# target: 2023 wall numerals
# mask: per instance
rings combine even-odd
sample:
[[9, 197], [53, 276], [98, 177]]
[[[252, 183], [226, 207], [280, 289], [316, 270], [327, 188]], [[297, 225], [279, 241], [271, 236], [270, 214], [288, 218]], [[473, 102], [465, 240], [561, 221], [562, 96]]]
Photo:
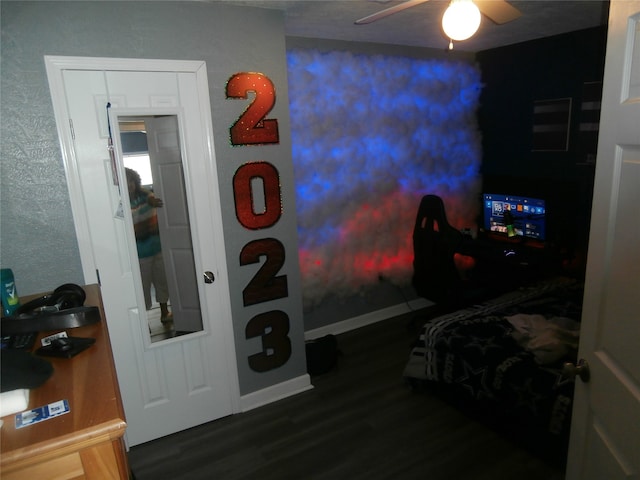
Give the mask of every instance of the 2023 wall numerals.
[[[233, 178], [233, 186], [235, 210], [239, 223], [247, 229], [254, 230], [269, 228], [278, 222], [282, 214], [282, 200], [279, 171], [269, 162], [248, 162], [239, 167]], [[247, 99], [250, 91], [256, 95], [247, 108], [230, 128], [231, 144], [235, 146], [279, 144], [278, 120], [265, 118], [275, 105], [275, 88], [271, 80], [262, 73], [242, 72], [232, 75], [226, 86], [226, 98]], [[250, 241], [241, 250], [239, 258], [240, 266], [256, 264], [264, 257], [265, 261], [243, 290], [243, 303], [245, 307], [288, 297], [287, 275], [277, 275], [285, 263], [286, 255], [284, 244], [275, 238], [262, 238]], [[260, 373], [280, 367], [290, 359], [292, 349], [289, 334], [290, 323], [288, 315], [280, 310], [271, 310], [253, 316], [248, 322], [245, 329], [245, 337], [249, 339], [260, 337], [262, 342], [262, 351], [248, 357], [249, 368]], [[261, 182], [264, 195], [264, 211], [257, 211], [252, 182], [256, 180]]]

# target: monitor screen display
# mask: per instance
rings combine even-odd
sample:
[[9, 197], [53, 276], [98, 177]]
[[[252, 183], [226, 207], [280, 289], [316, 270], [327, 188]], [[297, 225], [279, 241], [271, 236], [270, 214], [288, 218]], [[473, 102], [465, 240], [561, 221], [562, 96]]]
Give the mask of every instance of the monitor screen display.
[[514, 195], [484, 193], [483, 198], [484, 231], [502, 235], [506, 238], [527, 238], [542, 241], [546, 239], [546, 207], [543, 199]]

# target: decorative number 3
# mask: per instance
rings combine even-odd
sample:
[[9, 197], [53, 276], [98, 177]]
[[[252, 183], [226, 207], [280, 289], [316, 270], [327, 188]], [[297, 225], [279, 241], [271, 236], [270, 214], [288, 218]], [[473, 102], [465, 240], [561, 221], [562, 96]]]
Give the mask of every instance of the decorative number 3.
[[248, 92], [255, 92], [255, 98], [230, 129], [231, 145], [250, 145], [279, 143], [278, 123], [276, 119], [265, 119], [266, 115], [270, 112], [275, 103], [275, 88], [271, 80], [266, 76], [260, 73], [250, 73], [245, 72], [236, 74], [230, 78], [226, 86], [226, 98], [235, 98], [248, 99]]
[[252, 318], [246, 327], [245, 333], [247, 339], [258, 337], [262, 337], [262, 352], [249, 356], [248, 361], [252, 370], [259, 372], [265, 372], [284, 365], [291, 356], [291, 342], [288, 336], [289, 330], [289, 319], [286, 313], [278, 310], [274, 310], [260, 314]]

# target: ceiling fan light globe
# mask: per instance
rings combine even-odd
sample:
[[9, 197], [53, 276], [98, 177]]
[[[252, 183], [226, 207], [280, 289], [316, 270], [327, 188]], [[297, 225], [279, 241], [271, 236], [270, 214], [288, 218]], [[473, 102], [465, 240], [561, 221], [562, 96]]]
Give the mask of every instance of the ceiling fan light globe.
[[460, 41], [468, 39], [478, 30], [481, 20], [481, 14], [477, 6], [470, 0], [453, 0], [445, 12], [442, 19], [442, 26], [445, 33], [452, 40]]

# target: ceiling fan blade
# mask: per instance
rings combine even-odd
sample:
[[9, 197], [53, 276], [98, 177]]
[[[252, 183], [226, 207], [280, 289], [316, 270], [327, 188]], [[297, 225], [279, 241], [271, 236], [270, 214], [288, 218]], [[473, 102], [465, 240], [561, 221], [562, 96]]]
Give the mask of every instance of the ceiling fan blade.
[[410, 8], [429, 1], [430, 0], [408, 0], [404, 2], [393, 6], [362, 18], [353, 22], [357, 25], [368, 24], [388, 16], [399, 12], [408, 8]]
[[482, 13], [495, 23], [499, 25], [512, 21], [520, 17], [522, 14], [519, 10], [508, 3], [504, 0], [474, 0], [474, 2]]

